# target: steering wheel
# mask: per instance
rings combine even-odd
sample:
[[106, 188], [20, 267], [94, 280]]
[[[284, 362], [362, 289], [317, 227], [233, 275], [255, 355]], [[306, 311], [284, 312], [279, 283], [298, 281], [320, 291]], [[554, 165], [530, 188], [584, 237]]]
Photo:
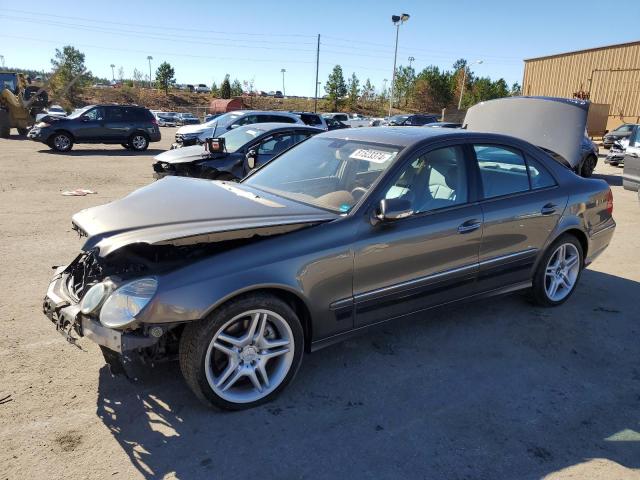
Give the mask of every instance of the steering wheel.
[[359, 201], [367, 192], [369, 190], [365, 188], [360, 186], [358, 186], [353, 189], [350, 192], [356, 202]]

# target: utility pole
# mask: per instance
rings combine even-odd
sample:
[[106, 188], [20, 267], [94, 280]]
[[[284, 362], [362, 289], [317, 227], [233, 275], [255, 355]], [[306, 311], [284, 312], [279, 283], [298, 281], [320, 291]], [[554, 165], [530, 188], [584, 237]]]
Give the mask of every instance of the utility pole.
[[392, 15], [392, 21], [396, 28], [395, 51], [394, 56], [394, 60], [393, 71], [389, 103], [389, 116], [391, 116], [394, 92], [394, 88], [396, 73], [397, 55], [398, 43], [399, 31], [400, 25], [407, 21], [410, 17], [410, 15], [404, 13], [400, 15]]
[[153, 58], [153, 57], [149, 55], [147, 58], [149, 65], [149, 87], [151, 90], [152, 86], [152, 76], [151, 71], [152, 73], [151, 66], [151, 61]]
[[110, 66], [112, 70], [112, 79], [115, 83], [115, 76], [114, 72], [115, 64], [111, 64]]
[[[466, 82], [466, 74], [467, 68], [466, 64], [463, 68], [463, 81], [462, 83], [460, 96], [458, 104], [458, 110], [461, 110], [462, 101]], [[482, 64], [484, 60], [477, 60], [472, 64]]]
[[283, 97], [287, 96], [286, 95], [285, 86], [285, 75], [286, 69], [282, 68], [281, 71], [282, 75]]
[[317, 43], [316, 66], [315, 86], [314, 109], [314, 113], [317, 113], [318, 91], [318, 87], [319, 83], [318, 79], [319, 71], [319, 64], [320, 42], [320, 34], [318, 34]]

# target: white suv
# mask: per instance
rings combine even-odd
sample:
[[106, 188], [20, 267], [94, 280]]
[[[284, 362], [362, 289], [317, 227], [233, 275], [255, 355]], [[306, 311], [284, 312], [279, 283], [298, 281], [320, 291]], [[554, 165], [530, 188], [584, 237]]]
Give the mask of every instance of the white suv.
[[210, 93], [211, 90], [210, 89], [207, 85], [203, 84], [199, 84], [195, 86], [195, 92], [200, 93]]
[[182, 126], [178, 129], [175, 136], [178, 146], [186, 146], [193, 145], [197, 143], [204, 143], [206, 138], [212, 138], [234, 128], [245, 125], [270, 122], [277, 123], [286, 123], [305, 124], [299, 116], [288, 112], [276, 111], [239, 110], [226, 113], [202, 124]]

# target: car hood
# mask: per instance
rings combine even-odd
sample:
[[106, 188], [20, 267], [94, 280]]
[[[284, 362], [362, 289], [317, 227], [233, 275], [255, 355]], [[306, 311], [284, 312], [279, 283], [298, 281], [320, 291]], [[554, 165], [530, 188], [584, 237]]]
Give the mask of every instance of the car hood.
[[579, 165], [582, 158], [581, 147], [586, 127], [589, 101], [574, 100], [550, 97], [507, 97], [476, 104], [467, 111], [464, 122], [464, 128], [474, 131], [503, 134], [519, 138], [559, 155], [573, 167]]
[[187, 125], [181, 127], [177, 130], [176, 134], [196, 134], [200, 136], [201, 134], [209, 132], [213, 134], [216, 128], [217, 122], [212, 125], [208, 126], [203, 126], [203, 124], [199, 124]]
[[211, 156], [205, 149], [203, 145], [192, 145], [194, 146], [189, 146], [166, 151], [154, 157], [155, 160], [162, 162], [173, 164], [188, 163], [211, 158]]
[[87, 209], [75, 214], [72, 219], [74, 227], [83, 236], [87, 237], [83, 250], [98, 249], [100, 256], [106, 256], [124, 246], [137, 243], [160, 245], [189, 245], [284, 233], [338, 218], [337, 214], [263, 192], [242, 184], [170, 176], [135, 191], [123, 198], [107, 204]]

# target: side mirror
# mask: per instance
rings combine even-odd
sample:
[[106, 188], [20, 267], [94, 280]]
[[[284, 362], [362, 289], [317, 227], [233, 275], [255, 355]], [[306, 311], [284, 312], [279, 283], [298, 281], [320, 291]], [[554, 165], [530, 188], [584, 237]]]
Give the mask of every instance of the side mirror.
[[237, 128], [241, 125], [238, 124], [232, 124], [228, 126], [227, 129], [230, 130]]
[[257, 150], [252, 149], [247, 152], [246, 156], [247, 162], [249, 169], [254, 169], [256, 165]]
[[375, 213], [375, 218], [381, 222], [390, 222], [411, 216], [414, 212], [410, 201], [402, 198], [393, 198], [389, 199], [382, 199]]

